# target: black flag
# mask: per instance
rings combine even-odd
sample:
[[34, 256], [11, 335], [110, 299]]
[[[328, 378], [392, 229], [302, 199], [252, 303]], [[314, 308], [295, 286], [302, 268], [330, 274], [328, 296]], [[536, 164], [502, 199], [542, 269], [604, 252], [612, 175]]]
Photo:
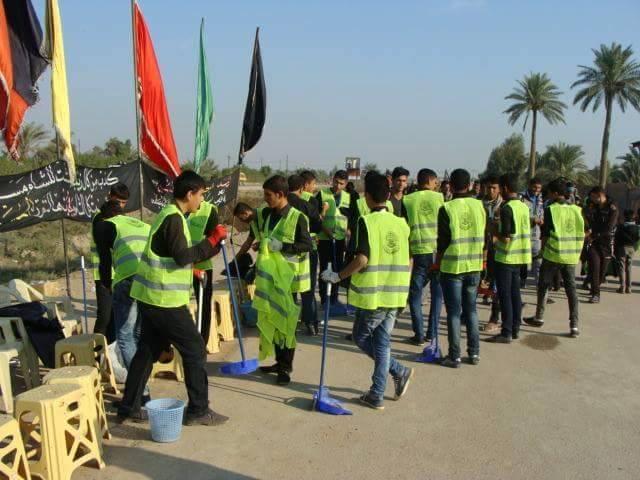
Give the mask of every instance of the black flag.
[[266, 117], [266, 92], [259, 41], [259, 27], [256, 31], [250, 78], [249, 90], [245, 110], [239, 155], [239, 164], [241, 164], [245, 153], [253, 148], [257, 143], [261, 137]]

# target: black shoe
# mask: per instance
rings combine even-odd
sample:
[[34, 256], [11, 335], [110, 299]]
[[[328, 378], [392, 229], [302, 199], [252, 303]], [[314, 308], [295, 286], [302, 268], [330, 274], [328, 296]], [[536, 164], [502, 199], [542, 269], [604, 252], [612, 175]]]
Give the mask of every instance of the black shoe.
[[454, 368], [459, 368], [460, 366], [461, 362], [460, 358], [454, 359], [453, 359], [448, 356], [442, 360], [440, 364], [445, 367]]
[[496, 335], [488, 338], [484, 341], [491, 343], [511, 344], [511, 338], [509, 337], [504, 336], [500, 334], [501, 335]]
[[395, 387], [395, 400], [398, 400], [405, 394], [411, 379], [414, 374], [414, 368], [407, 368], [404, 374], [401, 376], [393, 379]]
[[383, 410], [384, 408], [383, 400], [372, 397], [369, 391], [359, 397], [360, 402], [374, 409], [379, 410]]
[[425, 338], [425, 342], [427, 343], [431, 343], [433, 339], [433, 338], [428, 335]]
[[289, 373], [288, 373], [284, 371], [279, 371], [277, 375], [277, 384], [280, 385], [288, 385], [291, 381]]
[[630, 288], [628, 287], [626, 288], [625, 289], [625, 294], [630, 294], [632, 293]]
[[556, 303], [554, 299], [550, 297], [549, 296], [546, 300], [546, 304], [554, 304]]
[[599, 304], [600, 302], [600, 298], [598, 295], [594, 295], [589, 299], [589, 303], [592, 304]]
[[186, 426], [202, 425], [203, 426], [217, 426], [221, 425], [225, 423], [229, 420], [229, 417], [219, 414], [208, 408], [205, 413], [199, 415], [195, 415], [187, 413], [184, 418], [183, 423]]
[[407, 342], [417, 346], [421, 346], [424, 345], [424, 338], [418, 335], [414, 335], [414, 336], [407, 339]]
[[127, 412], [120, 410], [118, 412], [116, 422], [122, 424], [128, 421], [135, 423], [143, 423], [148, 420], [148, 416], [146, 410], [141, 409], [136, 411]]
[[312, 326], [314, 334], [314, 336], [320, 335], [319, 334], [319, 326], [317, 323]]
[[310, 336], [315, 336], [315, 332], [312, 326], [310, 325], [305, 325], [305, 335]]
[[577, 338], [579, 335], [579, 329], [576, 327], [571, 327], [570, 330], [570, 336], [573, 338]]
[[143, 395], [141, 401], [141, 405], [144, 406], [150, 401], [151, 401], [151, 396], [149, 395]]
[[269, 366], [263, 366], [259, 367], [259, 370], [263, 373], [268, 373], [266, 374], [273, 373], [278, 373], [279, 369], [279, 366], [276, 362], [276, 364]]
[[344, 338], [345, 338], [345, 340], [349, 341], [353, 341], [353, 336], [350, 332], [349, 334], [346, 334]]
[[511, 335], [512, 340], [518, 340], [519, 338], [519, 333], [512, 333], [512, 337]]
[[479, 355], [471, 355], [468, 359], [468, 363], [472, 365], [477, 365], [480, 363], [480, 359]]
[[537, 317], [523, 317], [522, 321], [526, 324], [535, 327], [542, 327], [544, 324], [544, 320], [540, 319], [535, 318]]

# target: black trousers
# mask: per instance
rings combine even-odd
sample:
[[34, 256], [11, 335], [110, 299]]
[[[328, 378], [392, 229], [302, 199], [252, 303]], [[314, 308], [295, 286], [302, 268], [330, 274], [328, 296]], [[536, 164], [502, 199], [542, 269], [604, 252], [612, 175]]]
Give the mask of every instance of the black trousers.
[[161, 308], [138, 302], [138, 306], [141, 317], [141, 335], [137, 350], [129, 368], [122, 403], [118, 412], [125, 415], [141, 409], [141, 398], [151, 372], [153, 363], [158, 360], [162, 352], [168, 350], [172, 344], [182, 356], [185, 376], [185, 384], [189, 400], [186, 413], [197, 415], [203, 414], [208, 408], [208, 379], [205, 367], [206, 361], [205, 345], [186, 306], [175, 308]]
[[108, 344], [113, 343], [116, 339], [116, 335], [115, 322], [113, 322], [112, 302], [112, 292], [102, 284], [99, 280], [95, 282], [97, 307], [96, 320], [94, 326], [94, 333], [99, 333], [106, 336]]
[[570, 327], [579, 327], [578, 308], [579, 304], [575, 281], [575, 265], [559, 264], [543, 259], [539, 277], [537, 294], [536, 319], [544, 320], [544, 315], [548, 291], [551, 287], [556, 274], [560, 274], [564, 283], [564, 287], [568, 302], [569, 310]]
[[509, 265], [496, 262], [496, 277], [497, 293], [500, 300], [502, 325], [501, 335], [509, 338], [514, 334], [518, 334], [520, 329], [522, 308], [522, 304], [520, 288], [520, 277], [521, 265]]
[[593, 242], [590, 247], [588, 253], [589, 275], [591, 287], [591, 296], [600, 296], [600, 286], [604, 282], [609, 263], [611, 259], [612, 253], [610, 244], [605, 245]]
[[[334, 264], [333, 249], [331, 240], [320, 240], [318, 246], [319, 264], [320, 268], [318, 273], [320, 274], [327, 269], [328, 265], [332, 265], [333, 271], [338, 272], [343, 268], [346, 245], [344, 238], [343, 240], [335, 240], [335, 251], [336, 264]], [[318, 279], [321, 303], [324, 305], [326, 298], [326, 283], [319, 278]], [[337, 302], [338, 298], [339, 288], [334, 286], [331, 293], [331, 302], [333, 303]]]
[[[206, 345], [209, 337], [211, 327], [212, 311], [213, 278], [213, 274], [212, 270], [206, 270], [206, 278], [204, 286], [204, 291], [202, 315], [201, 335]], [[200, 281], [194, 277], [193, 283], [196, 299], [198, 299], [200, 294]]]

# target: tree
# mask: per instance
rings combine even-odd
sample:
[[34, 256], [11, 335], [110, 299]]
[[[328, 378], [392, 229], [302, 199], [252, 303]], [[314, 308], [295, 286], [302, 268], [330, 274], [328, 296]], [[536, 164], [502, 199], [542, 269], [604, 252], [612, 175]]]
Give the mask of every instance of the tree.
[[363, 171], [367, 172], [372, 171], [379, 171], [378, 168], [377, 164], [373, 163], [368, 163], [364, 165]]
[[513, 92], [504, 99], [514, 101], [503, 113], [509, 115], [508, 123], [513, 126], [525, 113], [524, 130], [531, 112], [532, 115], [531, 142], [529, 156], [529, 178], [534, 178], [536, 167], [536, 139], [538, 112], [551, 124], [565, 123], [564, 116], [565, 104], [559, 100], [559, 96], [562, 94], [545, 73], [531, 73], [518, 82], [519, 86], [515, 88]]
[[500, 145], [492, 150], [487, 163], [486, 169], [482, 176], [499, 176], [503, 174], [509, 174], [517, 177], [520, 184], [526, 170], [527, 160], [525, 152], [524, 137], [519, 134], [514, 134], [509, 137]]
[[260, 169], [260, 173], [264, 176], [265, 179], [270, 177], [272, 172], [272, 171], [271, 167], [267, 165], [263, 165]]
[[577, 145], [569, 145], [562, 142], [553, 145], [547, 146], [545, 153], [540, 157], [539, 172], [539, 176], [545, 181], [550, 181], [556, 178], [562, 177], [576, 184], [585, 185], [590, 185], [593, 180], [584, 161], [584, 153], [581, 146]]
[[622, 164], [614, 166], [611, 172], [611, 176], [614, 181], [626, 183], [629, 188], [635, 188], [640, 187], [640, 149], [630, 148], [630, 152], [624, 155], [618, 157], [618, 159], [623, 160]]
[[640, 111], [640, 64], [632, 59], [633, 51], [630, 45], [623, 50], [621, 45], [614, 42], [609, 46], [602, 44], [599, 50], [592, 49], [595, 57], [593, 67], [585, 66], [579, 66], [578, 80], [572, 84], [571, 88], [582, 87], [575, 96], [573, 103], [580, 104], [580, 109], [584, 112], [590, 105], [594, 113], [604, 101], [605, 114], [605, 122], [601, 147], [600, 170], [600, 186], [604, 187], [608, 176], [607, 159], [613, 106], [616, 102], [620, 109], [624, 113], [629, 103], [635, 110]]
[[[199, 175], [206, 179], [211, 179], [216, 177], [220, 174], [218, 168], [213, 159], [206, 159], [200, 164]], [[189, 161], [182, 164], [182, 170], [195, 170], [193, 162]]]
[[49, 133], [41, 124], [37, 124], [33, 122], [24, 123], [19, 133], [18, 140], [18, 151], [21, 161], [27, 160], [31, 160], [44, 142], [50, 138]]

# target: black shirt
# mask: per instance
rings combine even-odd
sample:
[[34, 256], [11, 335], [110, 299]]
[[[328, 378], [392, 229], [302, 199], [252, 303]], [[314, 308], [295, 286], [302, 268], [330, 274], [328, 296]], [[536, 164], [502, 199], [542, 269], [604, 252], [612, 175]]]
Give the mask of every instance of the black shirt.
[[389, 199], [393, 207], [393, 212], [396, 216], [401, 217], [403, 216], [403, 203], [402, 199], [398, 199], [392, 194]]
[[309, 225], [308, 225], [310, 233], [319, 233], [321, 230], [322, 220], [321, 220], [318, 208], [318, 202], [316, 197], [311, 197], [308, 202], [304, 200], [296, 194], [289, 193], [287, 197], [289, 204], [290, 205], [303, 213], [307, 217]]
[[513, 201], [521, 201], [517, 198], [510, 198], [500, 207], [500, 235], [505, 238], [509, 238], [516, 233], [516, 229], [514, 220], [513, 211], [509, 203]]
[[[438, 236], [437, 239], [437, 252], [444, 253], [451, 243], [451, 238], [450, 219], [444, 206], [441, 206], [438, 212], [437, 231]], [[452, 199], [461, 198], [475, 198], [474, 194], [470, 192], [466, 193], [454, 193]], [[485, 240], [483, 250], [487, 250], [488, 240], [487, 235], [485, 235]]]
[[[310, 235], [306, 218], [300, 214], [295, 228], [294, 243], [283, 243], [282, 252], [289, 254], [299, 254], [312, 251], [313, 246], [313, 242]], [[271, 208], [264, 208], [262, 212], [263, 222], [269, 221], [268, 228], [270, 232], [275, 228], [279, 220], [287, 216], [290, 209], [292, 208], [291, 205], [286, 205], [279, 213]]]
[[164, 257], [171, 257], [181, 267], [200, 262], [213, 257], [216, 251], [207, 238], [189, 248], [184, 230], [183, 223], [181, 216], [176, 213], [166, 217], [151, 239], [151, 249], [157, 256]]

